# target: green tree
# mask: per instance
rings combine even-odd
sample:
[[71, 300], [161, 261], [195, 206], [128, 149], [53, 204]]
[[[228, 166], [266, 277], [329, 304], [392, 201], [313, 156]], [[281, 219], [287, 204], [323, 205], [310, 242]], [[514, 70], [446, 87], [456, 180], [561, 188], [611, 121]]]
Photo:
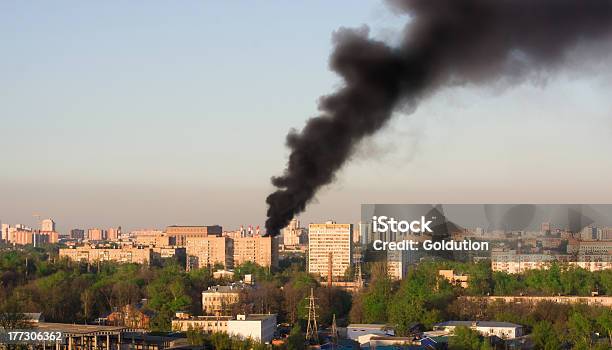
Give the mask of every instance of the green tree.
[[551, 323], [546, 321], [540, 321], [533, 327], [532, 334], [532, 338], [536, 350], [557, 350], [561, 347], [561, 343], [558, 336], [555, 331]]
[[591, 338], [593, 333], [593, 328], [590, 320], [583, 315], [582, 313], [574, 311], [569, 317], [567, 326], [568, 326], [570, 340], [574, 343], [574, 347], [579, 348], [590, 348], [592, 344]]
[[459, 326], [454, 329], [454, 335], [449, 338], [449, 350], [479, 350], [482, 346], [480, 336], [476, 331], [464, 326]]
[[227, 333], [223, 332], [215, 332], [217, 333], [212, 333], [210, 338], [213, 349], [218, 350], [232, 350], [232, 341]]
[[155, 331], [169, 331], [171, 327], [171, 319], [176, 311], [184, 310], [190, 305], [191, 301], [187, 293], [188, 280], [178, 265], [170, 265], [165, 267], [160, 271], [155, 279], [148, 284], [147, 291], [149, 298], [148, 307], [157, 313], [152, 320], [151, 325], [151, 329]]
[[293, 327], [286, 341], [286, 350], [305, 350], [305, 339], [300, 327], [297, 323]]
[[598, 317], [597, 319], [597, 323], [598, 325], [604, 332], [608, 336], [609, 344], [612, 348], [612, 310], [608, 308], [604, 308]]

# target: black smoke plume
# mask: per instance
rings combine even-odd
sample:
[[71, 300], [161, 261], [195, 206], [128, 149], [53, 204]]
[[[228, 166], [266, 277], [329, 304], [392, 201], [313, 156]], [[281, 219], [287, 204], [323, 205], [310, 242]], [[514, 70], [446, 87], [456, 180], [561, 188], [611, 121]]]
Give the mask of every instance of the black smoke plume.
[[320, 115], [309, 120], [301, 132], [290, 131], [285, 142], [291, 151], [286, 170], [282, 176], [272, 178], [272, 184], [279, 189], [267, 197], [266, 201], [269, 206], [266, 224], [267, 234], [275, 235], [297, 214], [303, 211], [318, 189], [334, 180], [334, 175], [351, 156], [358, 142], [377, 131], [388, 122], [394, 110], [400, 107], [416, 108], [419, 101], [441, 87], [468, 83], [481, 84], [502, 78], [515, 79], [530, 73], [548, 72], [564, 62], [568, 52], [583, 41], [608, 40], [612, 22], [612, 0], [404, 0], [389, 2], [395, 10], [410, 15], [400, 46], [392, 47], [383, 42], [369, 38], [367, 28], [338, 30], [333, 37], [335, 47], [330, 59], [330, 68], [343, 78], [343, 85], [335, 93], [321, 97], [319, 104]]

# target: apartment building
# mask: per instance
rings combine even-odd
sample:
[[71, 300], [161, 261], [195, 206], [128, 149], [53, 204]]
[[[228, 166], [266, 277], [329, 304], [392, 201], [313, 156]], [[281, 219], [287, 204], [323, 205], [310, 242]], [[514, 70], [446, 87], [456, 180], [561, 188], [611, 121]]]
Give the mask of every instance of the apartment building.
[[194, 269], [213, 266], [216, 264], [221, 264], [224, 268], [229, 269], [233, 268], [234, 264], [233, 253], [233, 242], [229, 237], [206, 236], [204, 237], [187, 237], [184, 243], [186, 248], [187, 258], [187, 269]]
[[331, 221], [321, 224], [309, 224], [309, 231], [308, 260], [308, 269], [309, 273], [315, 274], [327, 279], [330, 268], [332, 273], [332, 277], [344, 276], [347, 270], [351, 266], [352, 260], [352, 224], [339, 224]]
[[253, 262], [261, 266], [270, 267], [278, 267], [278, 245], [274, 237], [252, 236], [254, 237], [241, 237], [233, 239], [233, 247], [234, 251], [233, 255], [234, 265], [237, 266], [246, 262], [249, 261]]
[[206, 226], [184, 226], [175, 225], [166, 227], [165, 231], [166, 235], [170, 237], [173, 245], [182, 246], [186, 246], [188, 238], [197, 238], [213, 236], [221, 236], [222, 232], [222, 227], [218, 225]]

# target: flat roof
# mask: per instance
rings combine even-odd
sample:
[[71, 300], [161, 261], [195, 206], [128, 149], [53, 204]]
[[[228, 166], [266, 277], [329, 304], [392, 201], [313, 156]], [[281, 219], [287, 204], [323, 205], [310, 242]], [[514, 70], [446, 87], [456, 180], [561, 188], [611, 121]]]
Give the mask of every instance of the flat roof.
[[387, 328], [391, 328], [391, 327], [385, 324], [350, 324], [346, 327], [349, 328], [373, 328], [380, 329]]
[[107, 333], [116, 333], [123, 332], [129, 330], [129, 327], [113, 326], [95, 325], [77, 324], [57, 323], [39, 322], [34, 325], [34, 327], [41, 330], [56, 331], [60, 331], [64, 333], [77, 334]]
[[455, 326], [464, 326], [469, 327], [475, 324], [478, 327], [510, 327], [514, 328], [518, 327], [522, 327], [521, 325], [508, 322], [492, 321], [445, 321], [447, 322], [442, 322], [434, 325], [434, 327]]

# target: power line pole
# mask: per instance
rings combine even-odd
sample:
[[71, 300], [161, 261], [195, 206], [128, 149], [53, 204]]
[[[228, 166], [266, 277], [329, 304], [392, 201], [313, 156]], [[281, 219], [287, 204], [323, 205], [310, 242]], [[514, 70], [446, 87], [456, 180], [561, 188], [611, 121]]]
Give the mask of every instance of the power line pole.
[[309, 300], [308, 313], [308, 319], [306, 336], [306, 340], [312, 344], [318, 344], [318, 329], [316, 311], [315, 297], [314, 296], [313, 288], [311, 288], [310, 296], [306, 299]]
[[338, 341], [338, 332], [336, 322], [336, 316], [334, 312], [333, 317], [331, 329], [332, 345], [332, 349], [335, 349], [336, 346]]

